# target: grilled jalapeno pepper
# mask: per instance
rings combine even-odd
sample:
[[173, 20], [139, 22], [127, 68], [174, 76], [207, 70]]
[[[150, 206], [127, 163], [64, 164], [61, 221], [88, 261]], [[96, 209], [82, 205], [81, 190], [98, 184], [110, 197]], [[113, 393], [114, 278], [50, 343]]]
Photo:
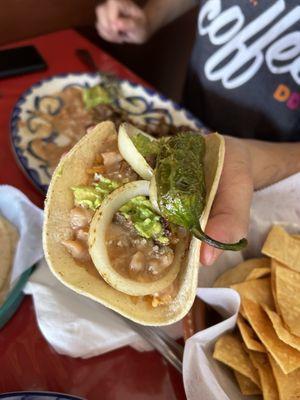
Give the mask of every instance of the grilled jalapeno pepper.
[[206, 195], [205, 179], [203, 162], [205, 153], [205, 140], [200, 134], [184, 132], [172, 137], [163, 144], [157, 157], [155, 173], [155, 177], [157, 189], [157, 199], [159, 208], [163, 216], [170, 222], [182, 226], [191, 232], [194, 236], [210, 245], [220, 249], [229, 250], [239, 250], [243, 248], [247, 245], [247, 239], [242, 239], [236, 243], [223, 243], [215, 240], [204, 233], [201, 228], [199, 220], [205, 207]]

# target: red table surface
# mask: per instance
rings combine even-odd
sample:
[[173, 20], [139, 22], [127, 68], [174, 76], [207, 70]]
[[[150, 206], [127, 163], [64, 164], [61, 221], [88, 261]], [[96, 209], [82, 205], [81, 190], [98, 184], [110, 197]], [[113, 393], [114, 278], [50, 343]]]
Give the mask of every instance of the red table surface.
[[[127, 347], [96, 357], [84, 360], [60, 355], [49, 346], [38, 329], [31, 298], [27, 296], [13, 318], [0, 332], [0, 392], [24, 390], [48, 390], [77, 395], [93, 400], [137, 399], [142, 400], [185, 399], [181, 375], [163, 360], [157, 352], [140, 353]], [[39, 80], [59, 73], [85, 71], [85, 67], [75, 56], [75, 48], [86, 48], [92, 53], [100, 69], [113, 72], [119, 76], [146, 85], [143, 81], [122, 65], [73, 30], [65, 30], [14, 44], [5, 47], [33, 44], [43, 56], [48, 66], [46, 71], [0, 80], [0, 183], [10, 184], [20, 189], [36, 204], [42, 208], [44, 198], [31, 184], [17, 165], [10, 143], [9, 121], [12, 109], [19, 96], [34, 83]]]

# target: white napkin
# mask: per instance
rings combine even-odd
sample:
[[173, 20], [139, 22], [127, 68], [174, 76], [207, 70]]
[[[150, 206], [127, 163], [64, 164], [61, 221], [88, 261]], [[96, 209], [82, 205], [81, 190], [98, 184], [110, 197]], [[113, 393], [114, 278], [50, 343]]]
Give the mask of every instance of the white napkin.
[[19, 235], [19, 240], [16, 249], [10, 280], [10, 286], [13, 286], [19, 276], [26, 270], [34, 265], [39, 260], [43, 257], [42, 238], [43, 212], [31, 202], [24, 194], [14, 187], [6, 185], [0, 185], [0, 213], [17, 228]]
[[[38, 269], [32, 275], [24, 290], [26, 294], [31, 294], [33, 297], [38, 324], [41, 331], [46, 339], [54, 348], [58, 352], [69, 356], [86, 358], [98, 355], [126, 345], [130, 345], [139, 350], [149, 350], [151, 348], [140, 336], [130, 329], [120, 317], [105, 307], [72, 291], [64, 286], [53, 276], [48, 267], [44, 259], [40, 264]], [[181, 323], [177, 323], [165, 328], [168, 333], [175, 338], [182, 337], [182, 330]]]
[[[188, 400], [224, 400], [257, 399], [257, 396], [242, 396], [238, 388], [232, 373], [225, 367], [212, 358], [212, 354], [215, 342], [219, 336], [234, 328], [239, 306], [239, 296], [235, 291], [228, 289], [210, 288], [217, 277], [225, 270], [235, 265], [242, 260], [242, 255], [227, 251], [214, 266], [201, 268], [199, 272], [199, 288], [197, 294], [202, 300], [216, 308], [226, 319], [218, 324], [194, 335], [186, 342], [183, 363], [183, 372], [184, 384]], [[290, 232], [300, 232], [300, 173], [255, 193], [251, 210], [251, 216], [249, 237], [249, 245], [244, 254], [246, 258], [260, 256], [260, 250], [268, 232], [273, 224], [279, 224], [285, 227]]]

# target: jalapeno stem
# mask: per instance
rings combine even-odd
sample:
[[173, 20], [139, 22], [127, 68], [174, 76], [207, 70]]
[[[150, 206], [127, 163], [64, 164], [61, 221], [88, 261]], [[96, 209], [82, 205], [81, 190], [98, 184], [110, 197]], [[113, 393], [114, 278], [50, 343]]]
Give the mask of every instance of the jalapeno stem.
[[210, 237], [204, 233], [200, 227], [196, 228], [195, 227], [191, 229], [192, 234], [197, 238], [202, 241], [216, 248], [224, 250], [228, 250], [237, 251], [241, 250], [246, 247], [248, 243], [247, 239], [244, 238], [239, 241], [235, 243], [223, 243], [216, 240]]

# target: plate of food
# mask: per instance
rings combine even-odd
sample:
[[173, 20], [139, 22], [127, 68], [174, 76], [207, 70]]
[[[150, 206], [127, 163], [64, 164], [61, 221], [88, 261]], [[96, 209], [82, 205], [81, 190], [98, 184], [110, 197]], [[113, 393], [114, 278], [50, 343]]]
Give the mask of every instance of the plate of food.
[[52, 174], [62, 155], [68, 151], [86, 133], [87, 129], [104, 120], [112, 120], [117, 126], [122, 122], [131, 122], [145, 131], [155, 136], [169, 135], [179, 130], [189, 130], [201, 127], [200, 123], [187, 111], [158, 93], [152, 90], [125, 80], [112, 79], [98, 73], [72, 73], [55, 76], [39, 81], [22, 94], [13, 109], [11, 121], [11, 135], [12, 145], [18, 162], [25, 173], [39, 190], [46, 193]]

